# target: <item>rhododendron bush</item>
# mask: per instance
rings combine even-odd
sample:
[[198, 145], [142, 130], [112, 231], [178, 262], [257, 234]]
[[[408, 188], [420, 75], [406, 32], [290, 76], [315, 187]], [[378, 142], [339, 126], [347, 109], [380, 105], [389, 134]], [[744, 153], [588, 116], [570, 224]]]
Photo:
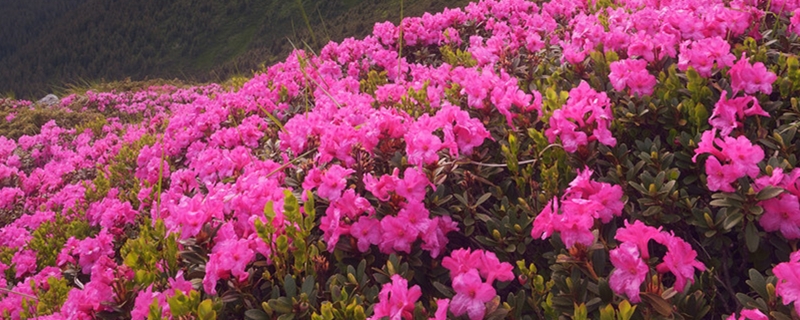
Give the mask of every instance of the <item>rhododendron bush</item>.
[[489, 0], [456, 9], [375, 25], [372, 36], [329, 44], [317, 52], [301, 49], [237, 87], [214, 85], [188, 87], [156, 86], [137, 91], [97, 92], [68, 96], [52, 107], [16, 100], [0, 100], [4, 113], [18, 115], [49, 107], [62, 113], [91, 112], [98, 118], [77, 124], [51, 121], [32, 134], [0, 138], [0, 282], [0, 314], [6, 319], [217, 319], [442, 319], [557, 318], [644, 319], [667, 318], [791, 319], [800, 317], [800, 171], [798, 167], [800, 70], [799, 58], [800, 2], [791, 0], [696, 1], [692, 0], [549, 1]]

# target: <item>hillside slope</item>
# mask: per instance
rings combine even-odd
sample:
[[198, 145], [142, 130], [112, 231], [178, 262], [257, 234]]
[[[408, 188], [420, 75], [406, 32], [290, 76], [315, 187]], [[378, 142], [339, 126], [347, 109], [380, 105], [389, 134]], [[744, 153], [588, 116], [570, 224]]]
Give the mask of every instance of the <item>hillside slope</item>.
[[[237, 73], [247, 73], [265, 63], [279, 61], [293, 49], [289, 40], [296, 44], [308, 43], [312, 48], [319, 48], [329, 41], [339, 41], [349, 36], [361, 37], [371, 31], [374, 22], [389, 20], [396, 22], [400, 19], [399, 1], [355, 0], [322, 1], [318, 0], [301, 1], [304, 10], [300, 9], [300, 1], [266, 1], [238, 0], [225, 2], [206, 0], [179, 0], [167, 2], [152, 0], [113, 1], [101, 0], [63, 0], [46, 3], [11, 0], [0, 30], [0, 86], [0, 92], [13, 94], [20, 98], [34, 99], [68, 84], [80, 84], [102, 80], [111, 81], [124, 79], [173, 78], [194, 81], [220, 81]], [[468, 1], [408, 0], [404, 3], [406, 16], [438, 11], [445, 7], [464, 6]], [[308, 18], [308, 26], [303, 16], [303, 11]]]

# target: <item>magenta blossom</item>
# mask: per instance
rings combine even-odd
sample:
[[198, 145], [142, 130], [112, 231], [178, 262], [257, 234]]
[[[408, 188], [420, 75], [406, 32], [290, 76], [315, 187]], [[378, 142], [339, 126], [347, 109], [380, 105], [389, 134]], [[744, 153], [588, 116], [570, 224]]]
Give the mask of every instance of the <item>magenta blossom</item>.
[[661, 273], [669, 271], [674, 275], [676, 279], [674, 284], [674, 288], [679, 291], [683, 290], [687, 282], [694, 282], [693, 274], [695, 269], [702, 271], [706, 270], [706, 266], [696, 260], [697, 254], [692, 248], [690, 244], [683, 240], [673, 235], [665, 235], [661, 243], [666, 246], [668, 251], [663, 258], [663, 262], [657, 266], [657, 270]]
[[620, 294], [624, 293], [632, 303], [637, 303], [641, 301], [639, 297], [640, 287], [644, 281], [649, 270], [647, 265], [640, 256], [640, 252], [636, 245], [632, 243], [624, 242], [617, 248], [609, 251], [610, 259], [615, 268], [610, 275], [609, 280], [609, 285], [616, 293]]
[[792, 303], [794, 303], [795, 311], [800, 315], [800, 251], [796, 251], [790, 255], [790, 261], [779, 264], [773, 268], [773, 271], [778, 280], [776, 288], [776, 295], [780, 297], [785, 305]]
[[453, 279], [453, 288], [456, 294], [452, 299], [450, 303], [450, 310], [456, 317], [467, 313], [471, 320], [483, 319], [486, 309], [485, 304], [491, 300], [496, 296], [496, 291], [491, 285], [482, 281], [476, 269], [472, 269], [464, 273], [457, 276]]
[[766, 94], [772, 94], [772, 84], [777, 78], [776, 74], [767, 70], [765, 65], [759, 61], [754, 64], [750, 64], [744, 52], [737, 63], [731, 67], [728, 73], [731, 78], [731, 87], [736, 92], [743, 91], [749, 94], [754, 94], [759, 91]]
[[611, 72], [608, 77], [616, 91], [623, 91], [626, 87], [630, 88], [630, 93], [642, 96], [653, 94], [653, 89], [657, 82], [656, 78], [648, 72], [646, 68], [647, 64], [646, 60], [627, 59], [613, 62], [609, 65]]
[[374, 308], [374, 315], [368, 319], [380, 319], [384, 317], [388, 317], [393, 320], [408, 319], [413, 319], [414, 304], [421, 297], [422, 293], [420, 288], [417, 284], [409, 288], [407, 280], [401, 276], [396, 274], [391, 277], [391, 282], [384, 284], [379, 294], [379, 301]]

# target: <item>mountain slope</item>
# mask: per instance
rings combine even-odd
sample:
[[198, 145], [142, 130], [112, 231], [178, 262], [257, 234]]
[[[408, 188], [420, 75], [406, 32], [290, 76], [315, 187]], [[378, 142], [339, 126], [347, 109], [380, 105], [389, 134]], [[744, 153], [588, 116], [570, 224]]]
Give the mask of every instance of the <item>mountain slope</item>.
[[[274, 1], [234, 0], [225, 2], [206, 0], [176, 0], [167, 2], [152, 0], [111, 1], [107, 0], [65, 0], [44, 4], [28, 4], [22, 0], [12, 0], [0, 39], [0, 71], [0, 92], [14, 92], [18, 97], [34, 99], [69, 84], [102, 80], [110, 81], [123, 79], [176, 78], [193, 81], [220, 81], [237, 73], [245, 73], [258, 68], [261, 64], [279, 61], [293, 49], [289, 39], [298, 46], [307, 43], [313, 48], [319, 48], [330, 40], [337, 41], [350, 36], [362, 37], [371, 31], [374, 22], [389, 20], [398, 21], [400, 17], [399, 1], [358, 0], [302, 1], [302, 11], [299, 1]], [[405, 16], [417, 15], [447, 7], [464, 6], [468, 1], [406, 0]], [[308, 19], [308, 25], [303, 17], [303, 10]]]

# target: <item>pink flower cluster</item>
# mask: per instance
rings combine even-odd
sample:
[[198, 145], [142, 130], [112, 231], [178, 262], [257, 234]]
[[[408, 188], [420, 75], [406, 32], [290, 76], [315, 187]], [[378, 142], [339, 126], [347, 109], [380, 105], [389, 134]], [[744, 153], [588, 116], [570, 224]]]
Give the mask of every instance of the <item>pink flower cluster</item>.
[[727, 97], [727, 91], [722, 90], [720, 99], [715, 105], [713, 112], [709, 120], [709, 124], [719, 131], [722, 136], [728, 136], [734, 129], [743, 127], [742, 121], [748, 116], [758, 115], [766, 117], [770, 115], [764, 111], [755, 97], [747, 96], [729, 99]]
[[[255, 234], [254, 221], [264, 221], [263, 208], [271, 200], [277, 212], [273, 223], [279, 231], [288, 226], [282, 216], [283, 191], [288, 189], [285, 168], [305, 175], [302, 187], [329, 202], [320, 226], [329, 249], [335, 248], [342, 235], [351, 237], [360, 252], [368, 252], [374, 244], [382, 253], [410, 252], [416, 243], [435, 258], [445, 252], [448, 233], [459, 228], [449, 217], [434, 216], [424, 202], [431, 182], [425, 171], [446, 159], [467, 156], [493, 137], [483, 122], [501, 115], [509, 126], [540, 117], [550, 119], [544, 126], [550, 144], [559, 140], [566, 151], [575, 152], [595, 140], [610, 147], [617, 144], [609, 129], [613, 120], [612, 103], [605, 92], [594, 90], [584, 81], [570, 91], [566, 105], [545, 115], [541, 93], [520, 84], [508, 62], [561, 48], [562, 59], [578, 68], [594, 50], [614, 51], [623, 59], [611, 64], [612, 87], [640, 95], [652, 95], [657, 85], [647, 68], [676, 57], [681, 71], [691, 67], [707, 78], [725, 68], [734, 94], [771, 93], [776, 76], [760, 62], [750, 63], [744, 55], [735, 63], [728, 40], [748, 34], [756, 38], [766, 5], [742, 1], [711, 0], [699, 5], [694, 1], [621, 0], [618, 7], [589, 12], [586, 0], [557, 0], [540, 5], [526, 0], [485, 0], [465, 7], [401, 21], [406, 49], [446, 46], [469, 53], [478, 65], [425, 64], [408, 55], [398, 56], [400, 25], [377, 23], [371, 36], [326, 45], [315, 58], [299, 50], [234, 91], [213, 85], [181, 89], [164, 85], [135, 92], [88, 93], [62, 98], [60, 108], [83, 102], [86, 110], [114, 110], [142, 118], [141, 124], [109, 118], [100, 135], [59, 128], [54, 121], [44, 125], [39, 134], [14, 141], [0, 136], [0, 209], [24, 211], [20, 219], [0, 229], [0, 246], [12, 249], [16, 279], [0, 279], [3, 288], [31, 295], [30, 280], [41, 287], [49, 276], [61, 276], [56, 268], [36, 264], [38, 254], [28, 245], [34, 230], [60, 213], [68, 221], [85, 217], [93, 228], [91, 237], [68, 240], [58, 257], [59, 267], [78, 267], [91, 278], [82, 288], [72, 288], [61, 311], [50, 318], [91, 318], [110, 308], [115, 281], [131, 281], [132, 275], [115, 254], [124, 230], [144, 216], [163, 220], [169, 232], [186, 239], [198, 236], [207, 225], [220, 230], [208, 244], [211, 251], [202, 284], [205, 293], [215, 294], [221, 279], [233, 284], [248, 281], [248, 267], [258, 255], [269, 256], [268, 246]], [[709, 122], [715, 129], [705, 133], [696, 154], [710, 154], [705, 164], [711, 191], [732, 191], [735, 180], [745, 176], [756, 179], [764, 152], [745, 138], [727, 136], [742, 126], [746, 116], [765, 115], [754, 96], [727, 98], [724, 92]], [[558, 231], [567, 246], [592, 245], [594, 224], [622, 215], [622, 188], [590, 180], [589, 169], [582, 171], [561, 199], [553, 199], [534, 222], [533, 237], [546, 238]], [[490, 283], [514, 276], [508, 267], [489, 253], [459, 252], [448, 256], [456, 298], [440, 301], [436, 319], [444, 318], [448, 309], [457, 315], [483, 316], [485, 302], [497, 295]], [[146, 140], [125, 183], [137, 182], [139, 207], [121, 200], [127, 191], [115, 186], [97, 201], [85, 198], [86, 192], [100, 189], [79, 172], [111, 174], [108, 166], [123, 148]], [[766, 210], [760, 222], [766, 231], [780, 230], [788, 238], [798, 235], [797, 176], [770, 176], [768, 184], [788, 191], [761, 204]], [[632, 266], [633, 274], [613, 273], [615, 287], [633, 299], [647, 249], [624, 243], [611, 254], [613, 264]], [[668, 251], [656, 271], [674, 273], [678, 288], [691, 278], [680, 260], [698, 269], [689, 246], [663, 235]], [[419, 295], [401, 279], [393, 279], [376, 314], [404, 318]], [[378, 148], [405, 158], [410, 165], [360, 176], [359, 161], [375, 156]], [[151, 288], [138, 288], [133, 317], [142, 319], [154, 299], [168, 316], [167, 298], [174, 293]], [[773, 0], [769, 9], [790, 20], [790, 31], [800, 34], [800, 10], [795, 1]], [[18, 319], [21, 296], [0, 293], [0, 310]], [[361, 82], [369, 72], [386, 73], [373, 93], [361, 91]], [[309, 166], [295, 169], [292, 158], [308, 151]], [[169, 286], [184, 292], [191, 289], [179, 274]], [[279, 144], [279, 155], [263, 154], [266, 142]], [[31, 107], [31, 102], [15, 101], [11, 108]], [[376, 214], [375, 204], [390, 208], [389, 213]], [[792, 300], [791, 290], [780, 289], [785, 301]], [[473, 262], [463, 270], [459, 259]], [[368, 195], [350, 185], [363, 185]], [[409, 106], [426, 112], [408, 112]]]
[[713, 67], [720, 69], [733, 66], [733, 62], [735, 58], [730, 52], [730, 44], [719, 36], [715, 37], [703, 38], [699, 40], [693, 41], [688, 40], [681, 43], [679, 58], [677, 65], [680, 70], [685, 71], [691, 66], [699, 75], [705, 77], [711, 77]]
[[192, 283], [184, 278], [183, 272], [181, 269], [174, 278], [168, 278], [168, 289], [162, 292], [154, 291], [152, 285], [148, 286], [145, 290], [140, 291], [135, 300], [133, 309], [131, 312], [131, 318], [134, 320], [142, 320], [147, 319], [150, 311], [150, 306], [154, 303], [161, 308], [162, 313], [162, 317], [171, 317], [170, 307], [167, 300], [179, 292], [187, 296], [194, 288]]
[[452, 252], [450, 256], [446, 257], [442, 260], [442, 265], [449, 270], [455, 295], [449, 303], [450, 311], [456, 316], [467, 314], [471, 320], [484, 319], [486, 308], [485, 304], [498, 296], [492, 284], [496, 280], [508, 282], [514, 280], [513, 266], [506, 262], [500, 262], [495, 253], [481, 250], [460, 249]]
[[616, 146], [616, 140], [612, 135], [609, 129], [613, 116], [610, 100], [605, 92], [598, 92], [592, 89], [586, 81], [581, 81], [580, 85], [569, 92], [569, 98], [563, 107], [554, 111], [549, 120], [549, 127], [544, 131], [550, 143], [554, 143], [559, 138], [565, 151], [573, 153], [577, 151], [579, 147], [587, 145], [589, 141], [596, 140], [608, 146]]
[[609, 78], [615, 90], [619, 91], [623, 91], [626, 87], [630, 89], [630, 94], [636, 94], [640, 96], [651, 95], [654, 87], [657, 82], [656, 78], [646, 70], [647, 61], [634, 59], [624, 59], [626, 60], [615, 61], [610, 64], [610, 71]]
[[555, 232], [559, 232], [562, 240], [566, 247], [570, 248], [577, 244], [589, 246], [596, 240], [592, 230], [595, 225], [595, 220], [599, 220], [603, 223], [609, 223], [614, 216], [621, 216], [624, 205], [622, 199], [623, 195], [622, 188], [618, 186], [591, 180], [592, 170], [585, 168], [570, 184], [560, 201], [561, 210], [559, 210], [559, 200], [555, 198], [550, 201], [534, 220], [531, 236], [535, 238], [546, 239]]
[[792, 253], [788, 262], [784, 262], [777, 265], [773, 268], [773, 272], [778, 279], [778, 281], [775, 294], [781, 298], [784, 305], [794, 304], [794, 308], [798, 315], [800, 312], [800, 251]]
[[647, 261], [650, 257], [648, 247], [648, 241], [653, 240], [667, 248], [667, 253], [662, 257], [663, 262], [656, 266], [656, 270], [661, 274], [669, 272], [675, 276], [674, 288], [679, 291], [683, 290], [688, 282], [693, 283], [694, 270], [704, 271], [706, 267], [700, 262], [696, 260], [697, 254], [688, 243], [673, 234], [646, 225], [640, 221], [635, 221], [632, 225], [625, 221], [625, 227], [618, 230], [615, 239], [621, 242], [618, 248], [611, 250], [609, 254], [612, 264], [615, 268], [609, 276], [609, 284], [614, 291], [619, 294], [625, 294], [631, 302], [637, 303], [641, 301], [639, 294], [641, 285], [645, 280], [650, 270]]
[[[362, 252], [368, 251], [371, 245], [377, 245], [383, 253], [402, 252], [410, 253], [412, 246], [418, 239], [422, 240], [421, 248], [430, 252], [433, 257], [438, 256], [448, 241], [446, 237], [447, 233], [458, 230], [457, 224], [448, 217], [430, 217], [430, 213], [423, 203], [427, 187], [432, 184], [420, 169], [409, 166], [401, 179], [397, 168], [392, 175], [386, 175], [376, 178], [368, 173], [363, 179], [366, 189], [382, 201], [388, 201], [393, 195], [404, 199], [396, 215], [378, 217], [369, 201], [358, 195], [351, 189], [346, 190], [343, 195], [332, 200], [321, 221], [321, 225], [329, 250], [333, 250], [341, 235], [350, 235], [356, 240], [358, 249]], [[324, 181], [326, 175], [336, 175], [336, 183], [343, 185], [346, 181], [342, 176], [344, 172], [333, 166], [324, 174], [313, 171], [305, 178], [304, 187], [313, 187], [317, 176], [321, 175], [320, 181]]]
[[747, 94], [754, 94], [757, 92], [761, 92], [765, 94], [772, 94], [772, 84], [778, 78], [776, 74], [767, 70], [764, 64], [760, 62], [751, 65], [746, 57], [746, 53], [742, 53], [740, 60], [729, 69], [728, 73], [731, 79], [731, 87], [734, 92], [744, 91]]
[[761, 173], [758, 164], [765, 156], [762, 148], [753, 144], [744, 136], [739, 136], [737, 139], [729, 136], [722, 138], [716, 138], [716, 128], [703, 133], [697, 148], [695, 150], [695, 155], [692, 160], [696, 162], [697, 157], [701, 154], [710, 154], [705, 163], [705, 170], [707, 175], [707, 185], [709, 190], [714, 191], [732, 192], [735, 190], [732, 184], [738, 179], [745, 176], [755, 178]]
[[784, 192], [780, 193], [777, 197], [759, 202], [759, 205], [764, 209], [764, 213], [759, 217], [759, 224], [763, 227], [765, 231], [771, 232], [780, 231], [783, 236], [787, 239], [800, 239], [800, 168], [796, 168], [787, 174], [780, 168], [775, 168], [770, 176], [763, 176], [755, 180], [754, 187], [754, 191], [760, 191], [765, 187], [769, 186], [782, 188]]
[[421, 297], [422, 293], [420, 288], [417, 284], [410, 288], [406, 279], [399, 275], [393, 275], [391, 278], [392, 281], [383, 285], [378, 297], [380, 301], [375, 305], [373, 316], [369, 319], [377, 320], [386, 317], [393, 320], [408, 319], [413, 319], [414, 304]]

